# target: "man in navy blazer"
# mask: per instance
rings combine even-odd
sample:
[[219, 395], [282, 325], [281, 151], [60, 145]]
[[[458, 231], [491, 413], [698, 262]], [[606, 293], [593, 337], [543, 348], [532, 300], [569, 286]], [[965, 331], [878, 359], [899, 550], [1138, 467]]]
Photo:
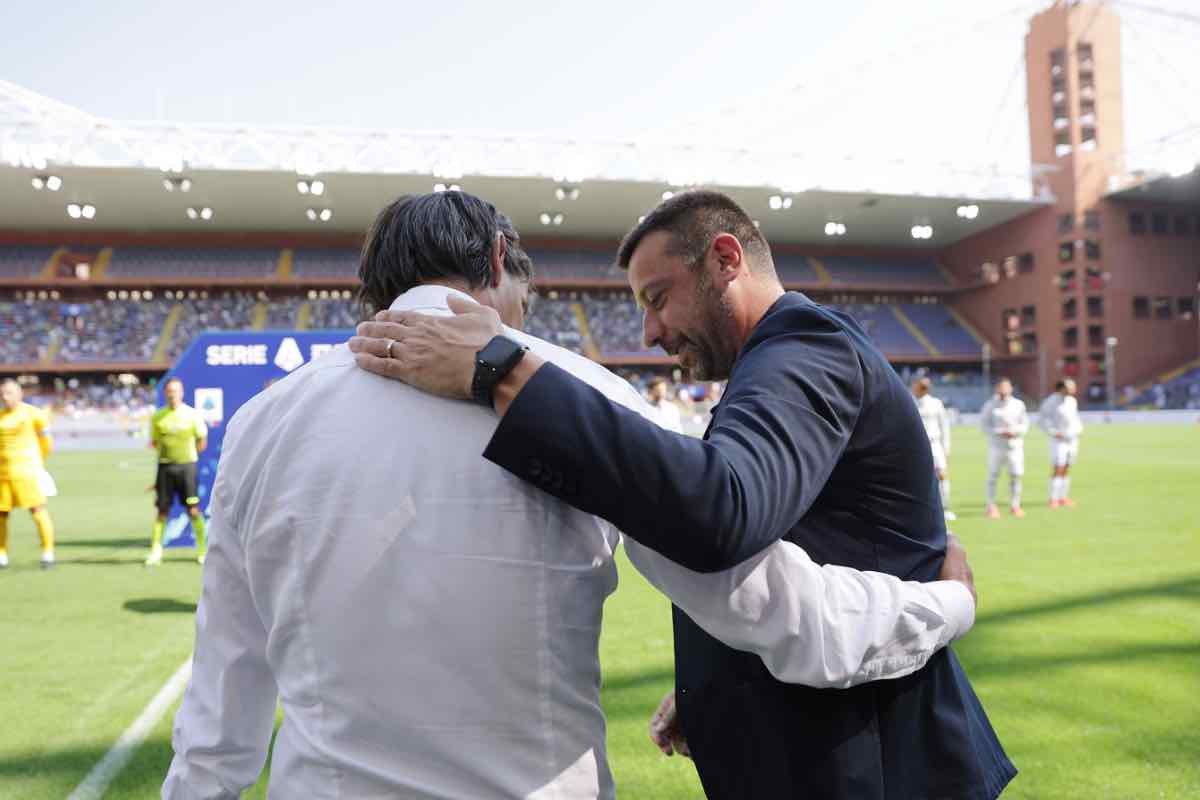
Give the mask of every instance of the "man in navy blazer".
[[[782, 537], [804, 548], [815, 561], [884, 572], [919, 581], [936, 580], [947, 546], [944, 518], [924, 428], [903, 382], [854, 320], [781, 288], [767, 243], [744, 211], [722, 193], [692, 190], [662, 203], [625, 238], [617, 256], [643, 309], [646, 346], [661, 345], [701, 380], [729, 380], [702, 441], [670, 433], [616, 405], [557, 367], [496, 340], [500, 323], [488, 309], [452, 304], [457, 316], [437, 319], [397, 313], [363, 325], [352, 344], [363, 367], [438, 393], [491, 403], [502, 417], [484, 457], [579, 509], [606, 518], [642, 544], [695, 571], [714, 571], [734, 566]], [[714, 640], [675, 608], [676, 697], [679, 721], [709, 798], [993, 799], [1016, 774], [953, 651], [946, 647], [916, 674], [842, 690], [820, 690], [777, 682], [759, 659]]]

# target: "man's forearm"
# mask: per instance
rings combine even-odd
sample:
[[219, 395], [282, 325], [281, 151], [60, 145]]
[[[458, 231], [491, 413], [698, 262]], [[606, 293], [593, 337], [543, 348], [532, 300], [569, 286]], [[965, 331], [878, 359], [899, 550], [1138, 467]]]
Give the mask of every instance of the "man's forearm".
[[541, 357], [529, 350], [516, 366], [504, 378], [493, 390], [493, 405], [498, 415], [503, 417], [519, 393], [545, 362]]
[[975, 604], [969, 589], [959, 581], [905, 582], [892, 575], [815, 564], [804, 550], [784, 540], [730, 570], [705, 574], [689, 571], [626, 537], [626, 551], [635, 567], [706, 632], [729, 646], [758, 655], [773, 675], [781, 681], [821, 688], [844, 688], [873, 680], [898, 678], [920, 669], [935, 652], [966, 633], [974, 624]]

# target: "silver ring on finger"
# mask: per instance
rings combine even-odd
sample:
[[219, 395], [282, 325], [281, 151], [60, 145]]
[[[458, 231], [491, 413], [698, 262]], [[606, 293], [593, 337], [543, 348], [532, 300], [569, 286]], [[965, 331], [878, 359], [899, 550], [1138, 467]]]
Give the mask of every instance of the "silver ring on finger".
[[397, 343], [395, 339], [388, 339], [388, 343], [386, 349], [386, 356], [389, 358], [394, 358], [392, 350], [393, 346]]

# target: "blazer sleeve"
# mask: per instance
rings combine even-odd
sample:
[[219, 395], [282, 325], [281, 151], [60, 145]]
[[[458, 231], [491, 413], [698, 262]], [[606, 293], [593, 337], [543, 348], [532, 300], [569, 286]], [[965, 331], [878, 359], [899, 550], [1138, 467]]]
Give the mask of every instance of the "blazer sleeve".
[[487, 459], [579, 509], [610, 521], [628, 536], [681, 565], [699, 572], [721, 571], [742, 562], [784, 536], [814, 502], [848, 443], [863, 402], [862, 363], [845, 333], [826, 317], [810, 312], [806, 320], [762, 338], [742, 352], [704, 441], [673, 433], [606, 399], [602, 394], [549, 362], [536, 372], [507, 411], [484, 454]]

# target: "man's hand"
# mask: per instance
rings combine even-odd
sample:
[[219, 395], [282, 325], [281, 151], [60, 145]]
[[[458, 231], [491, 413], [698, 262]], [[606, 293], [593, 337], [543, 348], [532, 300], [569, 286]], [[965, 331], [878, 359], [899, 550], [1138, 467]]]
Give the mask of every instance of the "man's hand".
[[689, 758], [691, 755], [677, 715], [675, 703], [675, 692], [672, 690], [666, 694], [663, 700], [651, 719], [649, 726], [649, 735], [653, 742], [665, 755], [670, 756], [676, 753]]
[[978, 600], [973, 578], [973, 573], [967, 559], [966, 552], [957, 536], [953, 534], [947, 533], [947, 541], [946, 556], [939, 576], [939, 580], [953, 580], [964, 584], [970, 592], [977, 606]]
[[433, 394], [456, 399], [470, 399], [477, 352], [503, 330], [497, 311], [473, 301], [451, 296], [447, 302], [454, 315], [446, 317], [409, 312], [387, 310], [379, 312], [373, 320], [357, 325], [357, 335], [349, 340], [349, 348], [355, 353], [358, 366], [384, 377], [396, 379]]

